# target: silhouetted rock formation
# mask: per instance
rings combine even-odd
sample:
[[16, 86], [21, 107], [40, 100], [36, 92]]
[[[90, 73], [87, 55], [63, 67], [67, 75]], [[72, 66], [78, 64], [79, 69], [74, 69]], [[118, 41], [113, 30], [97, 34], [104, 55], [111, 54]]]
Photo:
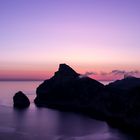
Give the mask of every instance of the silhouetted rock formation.
[[22, 108], [20, 109], [24, 108], [29, 107], [30, 103], [30, 102], [28, 98], [23, 92], [20, 91], [16, 93], [13, 98], [14, 106], [16, 108]]
[[107, 109], [110, 114], [110, 116], [108, 116], [108, 123], [114, 126], [115, 126], [126, 129], [134, 130], [140, 128], [140, 78], [130, 77], [120, 80], [118, 80], [106, 86], [106, 87], [111, 94], [110, 106], [111, 107]]
[[78, 110], [86, 111], [90, 109], [94, 106], [94, 104], [93, 99], [98, 100], [98, 93], [100, 93], [103, 91], [104, 87], [104, 85], [95, 80], [92, 79], [88, 77], [80, 78], [79, 79], [80, 74], [77, 73], [71, 68], [67, 65], [65, 64], [60, 64], [59, 69], [51, 79], [44, 81], [37, 89], [37, 96], [35, 100], [35, 104], [38, 106], [44, 106], [62, 109], [69, 110], [73, 110], [71, 111]]
[[41, 107], [45, 107], [56, 108], [68, 111], [79, 111], [87, 114], [92, 116], [97, 119], [106, 120], [110, 125], [122, 128], [128, 129], [136, 129], [140, 128], [140, 110], [139, 112], [140, 106], [140, 78], [130, 77], [120, 80], [114, 82], [106, 86], [93, 79], [86, 77], [81, 78], [80, 74], [76, 73], [72, 68], [65, 64], [60, 64], [59, 69], [54, 75], [53, 77], [48, 80], [45, 80], [37, 89], [37, 95], [34, 101], [37, 106]]
[[123, 90], [131, 90], [131, 89], [136, 87], [139, 86], [140, 86], [140, 78], [133, 77], [131, 76], [132, 77], [127, 77], [121, 80], [116, 80], [118, 81], [113, 82], [108, 85], [106, 85], [110, 88], [118, 89]]

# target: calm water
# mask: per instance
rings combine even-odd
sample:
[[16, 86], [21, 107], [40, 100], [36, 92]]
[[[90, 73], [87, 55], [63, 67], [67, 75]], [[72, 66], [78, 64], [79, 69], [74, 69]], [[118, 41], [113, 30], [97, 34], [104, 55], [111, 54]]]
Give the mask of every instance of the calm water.
[[[0, 140], [10, 140], [8, 139], [17, 140], [132, 140], [136, 138], [120, 132], [116, 129], [113, 129], [108, 126], [105, 122], [95, 120], [85, 116], [79, 114], [67, 112], [63, 112], [55, 110], [44, 108], [36, 108], [33, 103], [33, 99], [35, 98], [35, 91], [36, 87], [42, 82], [0, 82]], [[31, 102], [31, 106], [27, 109], [22, 111], [16, 110], [12, 108], [12, 98], [14, 94], [15, 93], [20, 90], [21, 90], [26, 93], [26, 94], [29, 98]]]

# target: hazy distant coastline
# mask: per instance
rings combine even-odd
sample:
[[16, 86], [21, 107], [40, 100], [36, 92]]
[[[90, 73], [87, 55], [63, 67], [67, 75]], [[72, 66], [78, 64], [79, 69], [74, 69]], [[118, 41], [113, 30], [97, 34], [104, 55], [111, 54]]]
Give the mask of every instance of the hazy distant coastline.
[[44, 81], [44, 79], [0, 79], [0, 81]]
[[[0, 79], [0, 82], [13, 82], [11, 81], [16, 82], [25, 82], [23, 81], [27, 82], [34, 81], [39, 81], [43, 82], [45, 80], [43, 79]], [[115, 80], [98, 80], [99, 82], [105, 85], [106, 85], [114, 81]]]

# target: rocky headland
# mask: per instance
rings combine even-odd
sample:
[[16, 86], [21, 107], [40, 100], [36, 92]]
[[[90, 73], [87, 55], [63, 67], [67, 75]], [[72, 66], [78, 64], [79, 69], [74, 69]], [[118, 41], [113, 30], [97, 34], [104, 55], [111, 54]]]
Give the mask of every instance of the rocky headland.
[[130, 77], [111, 83], [105, 86], [99, 82], [95, 80], [88, 77], [82, 77], [76, 72], [72, 68], [65, 64], [60, 64], [59, 68], [52, 78], [46, 80], [36, 89], [37, 95], [34, 101], [38, 107], [46, 107], [64, 110], [67, 111], [73, 111], [78, 112], [85, 113], [90, 116], [95, 118], [107, 121], [109, 125], [120, 128], [124, 130], [136, 131], [140, 129], [140, 78]]

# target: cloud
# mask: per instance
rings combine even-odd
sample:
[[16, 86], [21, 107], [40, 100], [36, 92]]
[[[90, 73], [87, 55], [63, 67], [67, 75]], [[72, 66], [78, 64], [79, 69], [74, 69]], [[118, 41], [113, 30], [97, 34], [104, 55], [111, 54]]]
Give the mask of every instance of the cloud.
[[101, 74], [99, 75], [105, 76], [109, 74], [110, 73], [104, 72], [103, 71], [99, 73]]
[[133, 71], [128, 72], [131, 74], [139, 74], [140, 72], [137, 70]]
[[131, 71], [119, 70], [114, 70], [110, 73], [116, 75], [122, 75], [126, 77], [129, 76], [133, 76], [140, 73], [138, 70]]
[[84, 74], [82, 74], [78, 77], [81, 78], [87, 77], [91, 75], [96, 75], [109, 76], [114, 75], [115, 77], [115, 75], [127, 77], [134, 76], [138, 74], [140, 74], [140, 71], [136, 70], [131, 71], [119, 70], [113, 70], [110, 72], [105, 72], [103, 71], [99, 73], [95, 72], [87, 72]]
[[89, 77], [87, 76], [93, 75], [97, 75], [97, 73], [95, 72], [85, 72], [85, 74], [82, 74], [78, 77], [80, 78]]
[[136, 70], [131, 71], [119, 70], [113, 70], [109, 73], [105, 73], [104, 75], [113, 75], [124, 76], [126, 78], [127, 77], [134, 76], [138, 74], [140, 74], [140, 71]]
[[123, 75], [127, 73], [126, 71], [122, 70], [112, 70], [111, 74], [118, 75]]

